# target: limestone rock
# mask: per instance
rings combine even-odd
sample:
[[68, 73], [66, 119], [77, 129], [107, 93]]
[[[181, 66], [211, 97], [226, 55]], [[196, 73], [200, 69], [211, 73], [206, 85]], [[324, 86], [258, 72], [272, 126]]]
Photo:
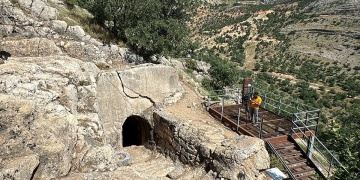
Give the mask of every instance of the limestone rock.
[[151, 99], [151, 101], [157, 104], [161, 103], [164, 98], [172, 95], [176, 92], [182, 90], [178, 83], [178, 78], [173, 68], [166, 66], [160, 66], [162, 65], [156, 66], [154, 65], [146, 66], [143, 65], [136, 68], [130, 69], [126, 71], [119, 72], [119, 76], [122, 82], [124, 87], [125, 93], [135, 93], [137, 97], [139, 96]]
[[115, 160], [113, 159], [115, 152], [113, 148], [110, 145], [99, 147], [95, 147], [89, 150], [86, 154], [81, 161], [79, 165], [79, 169], [81, 172], [85, 172], [102, 171], [102, 172], [112, 170], [110, 171], [115, 170], [117, 166]]
[[[72, 157], [75, 150], [75, 146], [77, 137], [76, 132], [76, 121], [75, 117], [71, 115], [47, 114], [41, 112], [40, 114], [44, 115], [44, 118], [36, 119], [32, 128], [33, 132], [34, 140], [37, 146], [34, 151], [38, 153], [40, 157], [40, 164], [35, 176], [42, 179], [48, 179], [67, 175], [72, 165]], [[50, 123], [52, 126], [48, 127]]]
[[8, 41], [0, 42], [1, 48], [5, 50], [11, 54], [12, 56], [23, 57], [25, 56], [30, 57], [48, 56], [53, 55], [61, 55], [62, 53], [61, 49], [52, 41], [48, 39], [42, 38], [33, 38], [31, 39], [27, 39]]
[[0, 94], [0, 155], [1, 159], [7, 159], [12, 157], [16, 157], [25, 156], [33, 153], [29, 150], [35, 146], [36, 146], [32, 138], [32, 132], [30, 128], [34, 122], [35, 118], [35, 104], [30, 101], [17, 98], [14, 96]]
[[67, 29], [66, 34], [72, 38], [79, 40], [81, 40], [85, 35], [85, 31], [81, 28], [83, 27], [77, 26], [69, 26]]
[[56, 32], [60, 34], [64, 34], [66, 31], [68, 26], [66, 22], [64, 21], [57, 20], [53, 20], [52, 23], [52, 29]]
[[219, 172], [219, 177], [227, 178], [232, 179], [237, 179], [243, 175], [246, 179], [253, 179], [261, 174], [258, 171], [268, 169], [270, 164], [270, 159], [265, 147], [264, 141], [263, 140], [246, 136], [241, 136], [238, 138], [236, 138], [222, 142], [221, 145], [216, 148], [216, 150], [212, 156], [214, 157], [213, 164], [215, 171]]
[[31, 8], [31, 6], [33, 2], [33, 0], [18, 0], [19, 5], [27, 10], [30, 10]]
[[108, 143], [115, 146], [121, 146], [119, 143], [114, 141], [122, 136], [116, 133], [122, 129], [122, 125], [127, 118], [133, 114], [141, 114], [146, 109], [162, 104], [166, 98], [170, 97], [177, 93], [181, 93], [182, 89], [179, 85], [178, 79], [173, 68], [161, 65], [154, 65], [152, 66], [140, 66], [122, 71], [116, 72], [110, 72], [99, 74], [97, 84], [97, 93], [99, 108], [99, 113], [102, 118], [104, 126], [106, 141]]
[[[178, 72], [172, 67], [184, 68], [181, 62], [162, 57], [158, 60], [167, 65], [142, 64], [144, 59], [126, 49], [113, 44], [107, 44], [92, 38], [79, 26], [68, 26], [67, 22], [56, 20], [59, 12], [48, 4], [53, 3], [65, 8], [63, 2], [56, 0], [18, 0], [19, 7], [8, 0], [0, 0], [0, 50], [11, 54], [0, 66], [0, 177], [22, 179], [167, 179], [166, 176], [182, 179], [213, 179], [214, 177], [235, 178], [240, 174], [246, 174], [248, 178], [259, 177], [259, 171], [268, 165], [267, 158], [262, 143], [254, 138], [236, 138], [237, 134], [233, 135], [220, 126], [211, 126], [214, 122], [206, 122], [204, 127], [203, 120], [188, 118], [186, 122], [178, 118], [169, 119], [166, 114], [154, 114], [153, 110], [160, 111], [170, 104], [175, 104], [184, 97], [184, 90], [179, 81]], [[146, 130], [150, 137], [142, 137], [159, 148], [163, 154], [151, 150], [131, 152], [138, 158], [131, 159], [130, 166], [118, 166], [118, 162], [114, 160], [114, 155], [122, 146], [123, 137], [122, 133], [124, 124], [129, 117], [142, 117], [148, 126]], [[179, 160], [189, 165], [179, 171], [173, 171], [179, 164], [174, 165], [173, 160]], [[194, 102], [192, 97], [186, 110], [198, 110], [200, 103]], [[190, 115], [192, 113], [179, 108], [180, 114]], [[212, 173], [205, 172], [203, 166], [209, 167]]]
[[270, 164], [269, 156], [266, 150], [264, 142], [260, 139], [246, 136], [234, 136], [230, 138], [225, 135], [226, 132], [220, 128], [216, 128], [209, 124], [202, 122], [200, 126], [194, 122], [190, 124], [186, 123], [181, 123], [163, 111], [155, 111], [154, 119], [155, 127], [155, 140], [161, 152], [175, 160], [179, 160], [185, 164], [194, 165], [204, 163], [207, 168], [213, 172], [213, 175], [219, 178], [230, 179], [237, 179], [241, 178], [250, 179], [256, 179], [263, 176], [261, 171], [269, 168]]
[[11, 158], [0, 161], [0, 168], [1, 166], [0, 177], [2, 179], [31, 179], [32, 175], [35, 170], [35, 169], [39, 164], [39, 158], [37, 155], [33, 154], [31, 155]]
[[170, 60], [172, 64], [175, 68], [175, 69], [184, 70], [185, 68], [183, 64], [181, 64], [183, 63], [179, 61], [174, 59], [172, 59]]
[[57, 9], [51, 7], [44, 2], [45, 1], [39, 0], [34, 0], [31, 5], [31, 12], [38, 17], [39, 17], [44, 20], [52, 20], [56, 19], [59, 13]]
[[106, 63], [111, 60], [123, 62], [123, 61], [128, 60], [126, 57], [128, 53], [126, 49], [122, 48], [115, 48], [112, 46], [103, 45], [102, 43], [101, 45], [91, 44], [93, 43], [87, 44], [83, 42], [73, 41], [67, 41], [62, 47], [65, 52], [70, 56], [76, 58], [86, 61], [90, 61], [96, 63], [101, 62]]

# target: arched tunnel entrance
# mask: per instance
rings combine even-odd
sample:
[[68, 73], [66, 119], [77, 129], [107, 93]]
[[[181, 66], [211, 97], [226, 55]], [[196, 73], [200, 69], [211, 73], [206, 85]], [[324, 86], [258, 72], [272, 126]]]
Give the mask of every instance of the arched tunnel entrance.
[[151, 128], [149, 122], [145, 119], [139, 116], [129, 116], [125, 121], [122, 127], [122, 131], [123, 147], [125, 147], [133, 145], [140, 146], [138, 145], [143, 145], [150, 140], [151, 135], [150, 132]]

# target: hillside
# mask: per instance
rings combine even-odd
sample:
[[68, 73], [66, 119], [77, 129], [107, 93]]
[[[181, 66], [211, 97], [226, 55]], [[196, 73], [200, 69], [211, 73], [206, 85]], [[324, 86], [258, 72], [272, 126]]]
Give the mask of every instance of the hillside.
[[196, 84], [192, 77], [187, 75], [183, 63], [179, 60], [162, 56], [154, 56], [151, 63], [147, 63], [144, 59], [114, 39], [109, 40], [112, 34], [103, 26], [93, 23], [92, 15], [87, 11], [76, 6], [71, 6], [59, 0], [0, 0], [0, 145], [0, 179], [162, 179], [237, 179], [241, 177], [248, 179], [266, 179], [265, 169], [270, 167], [270, 159], [263, 141], [257, 138], [237, 134], [210, 116], [202, 105], [203, 100], [190, 84]]
[[[262, 140], [237, 134], [223, 126], [204, 110], [199, 95], [215, 94], [215, 90], [228, 86], [237, 86], [244, 77], [252, 77], [257, 87], [322, 109], [319, 137], [324, 138], [326, 145], [333, 148], [352, 174], [353, 179], [357, 179], [359, 170], [359, 154], [360, 120], [359, 51], [359, 2], [355, 0], [250, 1], [210, 0], [200, 4], [194, 11], [185, 13], [187, 9], [185, 1], [162, 1], [170, 4], [162, 4], [157, 1], [133, 1], [139, 4], [130, 4], [126, 1], [108, 1], [105, 12], [92, 1], [85, 1], [105, 14], [92, 14], [70, 2], [85, 2], [80, 0], [70, 0], [66, 3], [58, 0], [0, 0], [0, 153], [0, 177], [18, 179], [84, 179], [89, 178], [112, 179], [239, 179], [266, 179], [264, 170], [270, 167], [269, 156]], [[117, 2], [130, 6], [120, 14], [107, 13], [119, 10]], [[186, 45], [186, 24], [190, 27], [192, 44]], [[136, 157], [129, 161], [123, 150]], [[186, 15], [192, 15], [185, 25]], [[141, 10], [144, 6], [150, 13]]]
[[[291, 0], [287, 1], [262, 1], [268, 3], [262, 3], [258, 1], [236, 1], [237, 3], [225, 1], [221, 3], [202, 6], [196, 10], [192, 26], [192, 39], [202, 45], [199, 51], [203, 56], [196, 56], [197, 60], [206, 61], [211, 58], [218, 57], [225, 62], [233, 62], [241, 70], [238, 74], [239, 81], [232, 85], [236, 86], [243, 78], [251, 76], [255, 81], [257, 87], [265, 89], [270, 93], [274, 93], [322, 109], [319, 136], [327, 145], [337, 151], [342, 162], [346, 162], [352, 172], [346, 176], [357, 179], [360, 167], [356, 164], [357, 152], [360, 147], [357, 138], [347, 138], [357, 136], [360, 132], [359, 123], [360, 67], [360, 2], [355, 0], [318, 0], [314, 1], [306, 0], [300, 1]], [[224, 69], [224, 74], [232, 75], [229, 70]], [[228, 76], [222, 76], [224, 80]]]

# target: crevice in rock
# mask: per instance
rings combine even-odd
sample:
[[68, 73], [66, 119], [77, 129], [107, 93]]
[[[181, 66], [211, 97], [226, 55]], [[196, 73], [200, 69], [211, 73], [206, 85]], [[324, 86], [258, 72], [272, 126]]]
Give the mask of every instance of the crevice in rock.
[[32, 173], [31, 178], [30, 176], [30, 180], [33, 180], [36, 173], [40, 165], [40, 162], [35, 168]]
[[[140, 98], [144, 98], [149, 100], [153, 105], [155, 108], [156, 106], [156, 104], [150, 97], [142, 95], [141, 94], [136, 92], [129, 88], [125, 86], [120, 75], [117, 73], [120, 80], [122, 86], [123, 92], [126, 96], [132, 99], [136, 99], [140, 97]], [[133, 97], [129, 95], [125, 92], [125, 88], [126, 88], [137, 94], [139, 97]]]
[[43, 12], [45, 9], [46, 8], [42, 8], [38, 16], [40, 17], [41, 20], [41, 16]]

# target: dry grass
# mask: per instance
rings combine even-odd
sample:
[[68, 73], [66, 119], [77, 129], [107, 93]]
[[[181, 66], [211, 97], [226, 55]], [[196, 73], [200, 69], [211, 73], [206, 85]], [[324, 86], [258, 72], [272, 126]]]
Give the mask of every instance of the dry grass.
[[93, 38], [98, 39], [106, 43], [111, 43], [119, 45], [121, 47], [125, 47], [124, 43], [116, 39], [113, 34], [96, 22], [93, 17], [92, 14], [85, 10], [76, 6], [75, 6], [71, 8], [67, 8], [57, 5], [53, 3], [50, 3], [51, 6], [55, 8], [59, 11], [59, 14], [58, 19], [66, 22], [69, 26], [73, 26], [77, 25], [82, 27], [86, 33], [90, 35]]
[[279, 170], [283, 172], [287, 172], [287, 171], [284, 167], [279, 159], [275, 154], [271, 153], [270, 156], [270, 166], [271, 168], [275, 168], [275, 167], [279, 169]]

